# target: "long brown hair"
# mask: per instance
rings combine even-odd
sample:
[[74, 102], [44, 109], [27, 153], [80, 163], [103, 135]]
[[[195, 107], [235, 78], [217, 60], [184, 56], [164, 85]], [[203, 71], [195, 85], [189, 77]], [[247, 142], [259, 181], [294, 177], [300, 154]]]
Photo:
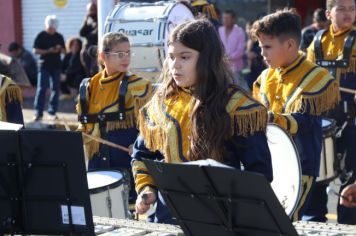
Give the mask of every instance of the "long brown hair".
[[[168, 45], [174, 42], [180, 42], [185, 46], [199, 52], [199, 55], [196, 68], [197, 82], [192, 91], [193, 96], [192, 100], [191, 129], [191, 140], [189, 154], [190, 160], [196, 160], [210, 158], [217, 160], [222, 160], [224, 148], [224, 141], [232, 135], [230, 117], [226, 110], [228, 99], [228, 89], [229, 85], [232, 81], [232, 74], [226, 62], [223, 49], [222, 44], [213, 25], [207, 20], [196, 20], [181, 24], [174, 29], [169, 38]], [[161, 77], [163, 86], [157, 91], [165, 98], [176, 95], [179, 88], [178, 88], [169, 70], [167, 60], [166, 60]]]

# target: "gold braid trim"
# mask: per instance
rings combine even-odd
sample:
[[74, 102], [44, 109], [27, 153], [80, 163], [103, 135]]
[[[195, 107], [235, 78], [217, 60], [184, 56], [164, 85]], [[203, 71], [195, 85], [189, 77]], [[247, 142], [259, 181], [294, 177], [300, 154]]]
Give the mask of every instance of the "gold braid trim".
[[312, 114], [310, 115], [318, 116], [327, 111], [335, 107], [338, 103], [340, 99], [339, 87], [337, 81], [334, 81], [333, 83], [329, 85], [327, 89], [323, 92], [317, 95], [308, 96], [304, 96], [302, 95], [291, 105], [290, 109], [288, 109], [287, 113], [298, 112], [302, 113], [307, 112], [307, 108], [309, 108], [308, 113]]
[[134, 112], [135, 111], [127, 111], [126, 113], [125, 111], [125, 116], [126, 116], [124, 121], [113, 121], [107, 122], [106, 131], [108, 132], [120, 129], [128, 129], [136, 126], [136, 118]]
[[10, 85], [6, 90], [5, 92], [8, 100], [10, 102], [17, 101], [21, 103], [22, 105], [23, 101], [22, 93], [21, 88], [15, 85]]
[[[1, 110], [0, 119], [2, 121], [6, 121], [7, 114], [6, 111], [6, 98], [9, 103], [16, 101], [20, 102], [22, 105], [23, 101], [22, 93], [21, 88], [14, 84], [10, 84], [0, 96], [0, 112]], [[9, 82], [12, 83], [12, 81]], [[8, 85], [3, 85], [6, 86]]]
[[268, 118], [266, 108], [265, 109], [262, 105], [256, 108], [252, 108], [245, 111], [238, 111], [234, 112], [236, 113], [230, 114], [231, 120], [234, 122], [231, 122], [233, 133], [233, 135], [238, 135], [247, 136], [259, 131], [266, 131], [267, 121]]
[[155, 124], [157, 125], [151, 126], [149, 123], [148, 118], [144, 115], [142, 110], [140, 110], [138, 118], [138, 125], [140, 133], [140, 135], [144, 138], [145, 142], [145, 146], [152, 152], [156, 151], [160, 151], [166, 159], [167, 160], [171, 159], [170, 158], [170, 154], [168, 144], [168, 139], [166, 130], [160, 125]]
[[91, 160], [93, 157], [93, 155], [98, 153], [100, 145], [100, 143], [90, 139], [87, 137], [83, 135], [83, 140], [84, 146], [83, 144], [85, 157], [87, 160]]
[[6, 111], [5, 107], [6, 109], [5, 98], [5, 94], [1, 94], [3, 95], [0, 95], [0, 110], [1, 114], [0, 115], [0, 121], [6, 121], [7, 113], [6, 115]]
[[[349, 66], [346, 68], [342, 68], [341, 71], [342, 74], [347, 73], [356, 73], [356, 57], [351, 57], [353, 58], [350, 58], [349, 62]], [[353, 54], [356, 55], [356, 53]]]
[[151, 100], [152, 96], [152, 90], [153, 89], [149, 88], [150, 91], [147, 91], [151, 93], [150, 95], [143, 97], [135, 97], [134, 108], [134, 112], [136, 117], [140, 116], [139, 115], [139, 112], [142, 107], [149, 101]]

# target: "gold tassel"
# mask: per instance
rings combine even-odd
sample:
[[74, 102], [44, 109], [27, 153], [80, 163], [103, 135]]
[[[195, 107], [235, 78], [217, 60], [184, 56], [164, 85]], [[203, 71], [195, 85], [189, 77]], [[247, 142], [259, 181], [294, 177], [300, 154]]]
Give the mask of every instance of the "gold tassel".
[[1, 108], [0, 109], [1, 114], [0, 115], [0, 120], [6, 122], [7, 113], [6, 112], [6, 100], [10, 103], [16, 101], [20, 102], [22, 105], [23, 101], [21, 88], [16, 85], [12, 84], [10, 86], [6, 88], [3, 94], [1, 94], [0, 103]]
[[18, 101], [19, 102], [22, 104], [23, 103], [22, 92], [20, 88], [16, 85], [10, 85], [5, 91], [8, 102]]
[[0, 119], [1, 121], [5, 121], [6, 123], [6, 118], [7, 116], [5, 106], [6, 108], [5, 99], [5, 94], [3, 94], [2, 96], [1, 94], [0, 101], [0, 110], [1, 114], [0, 115]]
[[341, 69], [341, 72], [342, 74], [347, 73], [356, 73], [356, 58], [351, 58], [349, 62], [349, 66], [346, 68]]
[[146, 118], [142, 111], [140, 111], [138, 119], [138, 124], [140, 132], [140, 135], [144, 138], [146, 147], [153, 152], [158, 150], [162, 152], [163, 156], [168, 159], [170, 158], [168, 145], [167, 144], [167, 134], [165, 130], [161, 127], [159, 126], [155, 126], [153, 127], [146, 123]]
[[113, 121], [107, 122], [107, 124], [106, 131], [108, 132], [121, 129], [128, 129], [136, 126], [136, 119], [135, 115], [133, 111], [130, 111], [125, 113], [126, 116], [124, 121]]
[[340, 99], [340, 96], [338, 82], [335, 81], [323, 92], [318, 95], [314, 95], [309, 97], [307, 96], [302, 96], [294, 102], [288, 110], [287, 113], [298, 112], [302, 113], [306, 112], [306, 108], [310, 108], [308, 112], [312, 115], [318, 116], [327, 111], [335, 107], [338, 103]]
[[[137, 117], [139, 114], [139, 110], [151, 99], [152, 95], [148, 95], [150, 96], [146, 96], [142, 98], [140, 97], [136, 97], [135, 99], [134, 108], [135, 116]], [[152, 90], [150, 87], [149, 89], [152, 91]]]
[[89, 142], [84, 144], [84, 153], [87, 160], [91, 160], [93, 157], [95, 153], [96, 155], [99, 151], [100, 143], [97, 142], [93, 140]]
[[261, 106], [261, 107], [255, 109], [251, 109], [246, 111], [239, 111], [234, 114], [230, 115], [233, 117], [231, 117], [233, 122], [232, 123], [233, 135], [238, 135], [247, 136], [259, 131], [266, 131], [267, 121], [267, 112], [265, 108]]

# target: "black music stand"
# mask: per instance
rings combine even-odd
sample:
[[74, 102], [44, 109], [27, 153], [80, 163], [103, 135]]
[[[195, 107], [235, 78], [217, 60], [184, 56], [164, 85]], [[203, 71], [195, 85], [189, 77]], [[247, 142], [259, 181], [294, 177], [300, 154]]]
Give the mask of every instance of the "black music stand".
[[197, 236], [201, 235], [208, 236], [257, 235], [271, 236], [282, 235], [297, 235], [297, 233], [266, 179], [262, 175], [231, 169], [219, 167], [175, 164], [167, 164], [148, 160], [144, 160], [148, 170], [172, 214], [175, 217], [182, 228], [186, 236]]
[[38, 234], [61, 235], [95, 235], [87, 181], [81, 134], [73, 132], [42, 130], [20, 130], [18, 131], [0, 131], [0, 230], [0, 234]]

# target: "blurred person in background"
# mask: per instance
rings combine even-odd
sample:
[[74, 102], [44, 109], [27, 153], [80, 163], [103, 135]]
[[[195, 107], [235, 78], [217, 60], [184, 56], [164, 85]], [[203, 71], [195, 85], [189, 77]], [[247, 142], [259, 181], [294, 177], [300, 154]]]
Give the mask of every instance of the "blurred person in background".
[[59, 100], [71, 99], [72, 97], [69, 87], [75, 88], [77, 92], [82, 79], [86, 77], [85, 71], [80, 59], [80, 52], [82, 48], [82, 41], [76, 37], [68, 39], [66, 47], [67, 49], [67, 53], [63, 60], [62, 67], [62, 71], [60, 81], [61, 79], [61, 95], [59, 98]]
[[35, 87], [37, 84], [37, 79], [38, 73], [36, 61], [32, 54], [28, 51], [24, 49], [22, 45], [17, 42], [13, 42], [9, 45], [8, 50], [9, 52], [12, 57], [18, 60], [21, 65], [24, 69], [29, 80], [32, 86]]
[[56, 112], [57, 112], [58, 104], [60, 77], [62, 65], [61, 54], [65, 52], [65, 45], [63, 37], [57, 30], [59, 22], [55, 15], [48, 15], [45, 19], [45, 30], [40, 32], [36, 37], [34, 43], [34, 53], [40, 56], [40, 72], [37, 85], [37, 89], [34, 104], [36, 112], [34, 117], [34, 121], [40, 121], [43, 117], [43, 112], [48, 84], [50, 84], [51, 93], [49, 101], [48, 112], [50, 121], [57, 119]]
[[265, 68], [266, 70], [266, 65], [261, 54], [261, 49], [259, 45], [258, 41], [252, 39], [249, 34], [250, 34], [250, 30], [254, 22], [253, 21], [246, 23], [246, 32], [248, 36], [248, 39], [246, 45], [246, 50], [245, 54], [246, 60], [246, 67], [244, 71], [243, 69], [244, 79], [246, 81], [248, 88], [252, 91], [253, 84]]
[[225, 53], [228, 58], [230, 65], [231, 69], [233, 72], [235, 77], [234, 79], [234, 83], [239, 85], [244, 88], [247, 89], [246, 83], [240, 75], [240, 73], [243, 68], [244, 64], [243, 59], [245, 52], [246, 40], [246, 36], [244, 31], [242, 28], [235, 24], [236, 20], [236, 13], [232, 10], [226, 10], [223, 14], [223, 25], [218, 30], [220, 38], [223, 44], [225, 49]]
[[313, 40], [314, 37], [319, 30], [327, 28], [329, 24], [325, 14], [325, 9], [321, 8], [319, 8], [314, 11], [313, 16], [313, 23], [310, 25], [302, 29], [302, 38], [300, 48], [302, 51], [306, 52], [306, 50], [309, 46]]
[[89, 3], [87, 6], [87, 12], [83, 23], [81, 27], [79, 32], [80, 36], [86, 39], [84, 46], [81, 52], [81, 58], [87, 77], [90, 77], [94, 75], [98, 72], [98, 64], [96, 56], [89, 52], [97, 50], [91, 50], [92, 48], [96, 48], [98, 44], [98, 28], [97, 9], [97, 5], [94, 3]]

